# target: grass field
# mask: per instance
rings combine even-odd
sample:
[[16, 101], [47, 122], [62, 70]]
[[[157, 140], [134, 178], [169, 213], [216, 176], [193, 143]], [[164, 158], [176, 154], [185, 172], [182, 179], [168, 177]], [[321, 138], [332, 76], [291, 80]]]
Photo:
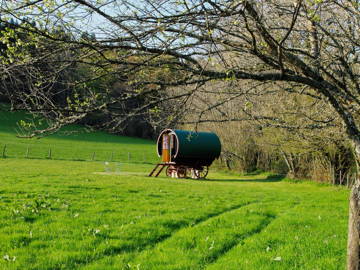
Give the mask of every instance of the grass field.
[[16, 131], [17, 123], [21, 120], [25, 120], [30, 117], [22, 112], [15, 112], [11, 113], [0, 110], [0, 156], [6, 144], [6, 156], [13, 158], [22, 158], [26, 157], [30, 158], [45, 159], [49, 157], [49, 149], [51, 149], [51, 159], [76, 160], [119, 161], [124, 162], [145, 162], [152, 163], [156, 162], [157, 157], [154, 153], [154, 147], [152, 141], [136, 138], [132, 138], [121, 136], [110, 135], [103, 132], [89, 132], [83, 127], [73, 125], [62, 129], [58, 134], [39, 139], [35, 138], [30, 139], [18, 138]]
[[294, 183], [262, 175], [242, 177], [220, 173], [210, 173], [208, 181], [190, 180], [177, 180], [161, 177], [157, 179], [143, 176], [151, 169], [150, 165], [138, 165], [124, 164], [118, 175], [93, 174], [104, 171], [103, 163], [47, 160], [6, 159], [1, 161], [0, 214], [0, 269], [343, 269], [345, 261], [347, 205], [346, 200], [349, 191], [342, 188], [322, 186], [311, 183]]
[[[0, 269], [176, 269], [180, 270], [187, 269], [251, 269], [345, 269], [348, 189], [307, 182], [292, 182], [269, 174], [247, 175], [210, 170], [208, 180], [172, 179], [162, 176], [158, 178], [145, 177], [154, 165], [142, 163], [142, 156], [134, 154], [133, 163], [117, 161], [107, 165], [102, 161], [80, 161], [10, 158], [0, 159]], [[49, 142], [60, 149], [66, 146], [76, 150], [78, 155], [86, 156], [94, 149], [115, 149], [118, 145], [136, 153], [148, 152], [156, 160], [153, 143], [149, 141], [113, 136], [97, 133], [99, 135], [85, 134], [77, 138], [58, 135], [33, 142], [43, 145]], [[11, 128], [12, 114], [8, 124], [1, 127], [0, 136], [3, 143], [20, 145]], [[70, 159], [70, 155], [65, 152], [58, 159]], [[85, 136], [94, 136], [92, 140]]]

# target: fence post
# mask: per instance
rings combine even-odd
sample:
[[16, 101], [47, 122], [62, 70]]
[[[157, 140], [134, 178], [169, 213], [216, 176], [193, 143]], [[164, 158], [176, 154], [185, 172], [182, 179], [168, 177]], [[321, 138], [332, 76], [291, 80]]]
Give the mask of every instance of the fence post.
[[2, 155], [3, 158], [6, 158], [6, 153], [7, 145], [5, 144], [3, 148]]
[[94, 161], [95, 160], [96, 152], [93, 152], [92, 157], [92, 159], [90, 160]]
[[111, 153], [110, 162], [112, 162], [114, 157], [114, 152]]
[[27, 146], [25, 157], [27, 159], [29, 156], [29, 146]]
[[51, 148], [49, 148], [48, 155], [48, 159], [52, 159], [52, 153]]

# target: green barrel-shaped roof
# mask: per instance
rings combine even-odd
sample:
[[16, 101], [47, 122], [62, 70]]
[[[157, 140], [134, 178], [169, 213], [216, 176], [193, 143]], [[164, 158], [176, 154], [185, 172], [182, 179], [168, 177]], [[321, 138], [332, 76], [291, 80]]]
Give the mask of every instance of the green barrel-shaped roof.
[[221, 145], [220, 141], [218, 137], [215, 133], [207, 132], [196, 132], [184, 130], [173, 130], [178, 140], [178, 151], [175, 158], [180, 158], [184, 159], [189, 158], [209, 159], [213, 160], [219, 157], [221, 152]]

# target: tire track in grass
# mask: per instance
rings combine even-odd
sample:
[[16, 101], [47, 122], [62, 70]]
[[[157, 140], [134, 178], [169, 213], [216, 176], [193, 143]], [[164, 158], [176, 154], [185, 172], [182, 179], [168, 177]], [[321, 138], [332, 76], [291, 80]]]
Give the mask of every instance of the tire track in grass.
[[[271, 208], [258, 211], [259, 205], [253, 202], [253, 204], [226, 212], [193, 227], [180, 230], [174, 234], [171, 238], [156, 245], [153, 249], [145, 250], [128, 263], [132, 265], [141, 265], [141, 269], [204, 269], [209, 265], [214, 263], [234, 247], [242, 243], [248, 238], [260, 233], [268, 227], [278, 216], [282, 211], [278, 209], [276, 214]], [[279, 202], [280, 206], [284, 211], [289, 209], [288, 202]], [[264, 207], [269, 207], [266, 203]], [[272, 203], [272, 209], [274, 204]]]
[[[212, 219], [227, 213], [258, 202], [257, 200], [253, 201], [249, 201], [234, 205], [230, 207], [201, 216], [193, 220], [177, 220], [169, 219], [159, 223], [157, 219], [146, 223], [138, 223], [137, 226], [131, 224], [125, 225], [122, 231], [126, 232], [127, 227], [130, 229], [135, 228], [135, 232], [133, 233], [134, 237], [131, 237], [130, 243], [124, 243], [117, 246], [113, 246], [106, 248], [98, 254], [89, 254], [85, 257], [77, 257], [70, 260], [65, 260], [69, 267], [78, 267], [82, 265], [84, 266], [105, 258], [116, 256], [122, 254], [129, 254], [133, 252], [141, 252], [147, 249], [152, 248], [165, 241], [178, 231], [187, 226], [193, 227]], [[154, 228], [157, 230], [165, 229], [164, 233], [159, 235], [155, 235], [146, 241], [141, 241], [141, 239], [136, 239], [136, 235], [143, 235], [147, 231]], [[122, 241], [122, 236], [114, 238]], [[51, 265], [48, 269], [54, 269]], [[104, 237], [104, 241], [109, 238]], [[137, 240], [140, 240], [140, 244]]]
[[301, 203], [295, 201], [290, 204], [290, 207], [287, 208], [286, 211], [280, 211], [279, 215], [270, 215], [270, 220], [267, 220], [270, 222], [266, 222], [266, 220], [264, 220], [266, 224], [262, 224], [259, 228], [252, 231], [247, 234], [239, 241], [230, 247], [229, 248], [225, 247], [224, 246], [223, 252], [221, 252], [220, 256], [216, 256], [214, 259], [209, 261], [209, 263], [202, 268], [200, 269], [207, 269], [211, 266], [215, 264], [220, 258], [224, 256], [231, 250], [236, 247], [240, 245], [241, 246], [245, 244], [245, 240], [246, 240], [257, 235], [261, 233], [268, 227], [277, 219], [285, 215], [291, 211], [297, 206]]
[[[165, 222], [166, 226], [164, 227], [168, 227], [174, 230], [169, 234], [164, 235], [154, 241], [150, 242], [149, 245], [145, 245], [148, 247], [154, 247], [164, 241], [171, 237], [172, 235], [183, 228], [187, 226], [193, 227], [198, 225], [212, 218], [215, 218], [226, 213], [236, 210], [241, 208], [255, 203], [259, 201], [250, 201], [252, 202], [241, 203], [243, 204], [238, 204], [222, 210], [212, 213], [210, 213], [202, 217], [200, 217], [191, 222], [183, 221], [181, 220], [177, 223], [172, 220], [169, 220], [169, 222]], [[135, 248], [130, 251], [133, 251], [138, 250], [138, 249], [137, 245]], [[155, 224], [153, 225], [157, 225], [159, 224]]]
[[[175, 233], [187, 226], [193, 227], [198, 225], [211, 219], [227, 213], [255, 203], [258, 201], [251, 202], [247, 202], [242, 204], [235, 205], [218, 212], [210, 213], [207, 215], [198, 218], [191, 222], [179, 220], [178, 222], [171, 220], [166, 221], [159, 225], [166, 225], [164, 226], [173, 230], [169, 234], [165, 234], [158, 237], [153, 241], [147, 242], [140, 246], [136, 245], [132, 245], [126, 246], [125, 244], [124, 248], [120, 248], [115, 252], [107, 252], [107, 250], [103, 253], [107, 256], [117, 255], [126, 252], [130, 251], [131, 252], [136, 251], [138, 252], [143, 250], [146, 248], [153, 248], [157, 245], [163, 242], [169, 238]], [[153, 227], [157, 226], [156, 221], [155, 222]], [[140, 222], [139, 225], [143, 225]], [[130, 224], [125, 226], [131, 226]]]
[[253, 236], [260, 233], [270, 225], [277, 217], [278, 216], [270, 214], [266, 214], [264, 215], [265, 219], [263, 219], [259, 225], [259, 227], [253, 229], [246, 233], [236, 237], [232, 239], [224, 245], [222, 249], [221, 249], [215, 254], [204, 259], [208, 262], [204, 265], [204, 269], [205, 268], [209, 265], [215, 263], [219, 258], [223, 256], [233, 248], [238, 245], [244, 243], [244, 240]]

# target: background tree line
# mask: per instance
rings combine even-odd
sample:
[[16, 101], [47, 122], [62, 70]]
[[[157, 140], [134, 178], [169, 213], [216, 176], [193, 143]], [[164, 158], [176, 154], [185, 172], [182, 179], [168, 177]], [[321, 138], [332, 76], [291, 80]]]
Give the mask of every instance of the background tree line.
[[[160, 97], [167, 94], [163, 92], [155, 91], [150, 84], [146, 87], [138, 86], [138, 82], [145, 80], [150, 76], [156, 76], [163, 80], [172, 75], [170, 69], [166, 67], [162, 70], [152, 72], [150, 68], [145, 68], [130, 75], [122, 71], [132, 67], [125, 65], [111, 65], [82, 46], [66, 46], [66, 43], [96, 42], [96, 36], [83, 31], [80, 36], [75, 36], [62, 27], [58, 27], [47, 34], [58, 37], [62, 42], [50, 42], [45, 36], [39, 36], [28, 30], [37, 27], [36, 22], [26, 19], [17, 20], [11, 19], [0, 24], [0, 55], [2, 72], [0, 90], [0, 102], [11, 103], [11, 110], [26, 110], [39, 116], [43, 121], [27, 123], [21, 127], [23, 132], [20, 136], [42, 136], [55, 132], [64, 125], [75, 123], [86, 125], [93, 128], [105, 130], [114, 133], [145, 138], [153, 138], [160, 127], [155, 130], [150, 119], [165, 120], [159, 114], [159, 108], [156, 104]], [[112, 50], [105, 53], [107, 57], [114, 57], [118, 54], [126, 54], [126, 51]], [[132, 59], [136, 62], [137, 58], [141, 59], [140, 55]], [[46, 124], [42, 123], [45, 118]], [[161, 110], [161, 115], [165, 114]]]
[[[219, 135], [223, 144], [223, 150], [221, 158], [221, 165], [227, 169], [240, 171], [246, 173], [258, 170], [270, 171], [296, 179], [310, 179], [317, 181], [351, 186], [357, 177], [356, 158], [353, 147], [347, 140], [343, 133], [343, 127], [338, 119], [333, 119], [334, 113], [330, 107], [323, 103], [314, 103], [314, 100], [295, 94], [285, 94], [272, 87], [266, 91], [261, 87], [261, 95], [247, 96], [242, 96], [232, 99], [233, 94], [237, 92], [238, 85], [232, 80], [216, 85], [207, 85], [198, 90], [199, 94], [192, 102], [192, 107], [187, 108], [192, 112], [184, 117], [182, 121], [191, 128], [213, 131]], [[286, 119], [288, 126], [280, 128], [273, 125], [264, 125], [263, 120], [251, 119], [250, 115], [254, 112], [263, 115], [275, 115]], [[333, 121], [321, 128], [314, 127], [312, 119], [319, 115], [326, 116]], [[217, 104], [216, 109], [209, 112], [208, 108]], [[224, 114], [230, 120], [224, 121]], [[205, 122], [198, 118], [199, 114]], [[299, 108], [295, 113], [294, 107]], [[219, 91], [223, 93], [219, 98]]]

